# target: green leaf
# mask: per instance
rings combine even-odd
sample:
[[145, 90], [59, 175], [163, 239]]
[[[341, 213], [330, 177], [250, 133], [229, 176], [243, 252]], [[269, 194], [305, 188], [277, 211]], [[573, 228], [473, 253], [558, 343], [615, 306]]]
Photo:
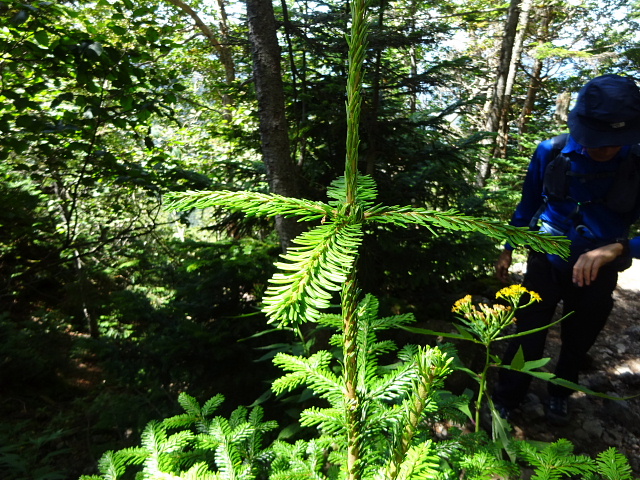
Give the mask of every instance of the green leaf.
[[549, 363], [551, 359], [549, 358], [543, 358], [538, 360], [526, 361], [521, 370], [526, 371], [530, 371], [536, 369], [541, 368]]
[[124, 110], [129, 110], [132, 108], [133, 104], [133, 97], [129, 95], [123, 95], [119, 100], [120, 104]]
[[454, 326], [460, 333], [463, 337], [465, 339], [469, 340], [474, 338], [473, 334], [468, 329], [463, 326], [458, 324], [454, 324]]
[[523, 373], [526, 373], [534, 377], [541, 379], [545, 381], [551, 381], [555, 378], [556, 378], [554, 374], [549, 372], [534, 371], [522, 370]]
[[152, 43], [156, 42], [160, 37], [159, 33], [155, 28], [151, 27], [145, 31], [145, 36], [148, 41]]
[[66, 92], [57, 96], [51, 103], [50, 108], [54, 109], [62, 103], [62, 102], [67, 101], [73, 101], [74, 97], [74, 96], [73, 92]]
[[112, 23], [108, 25], [108, 28], [116, 34], [116, 35], [123, 36], [127, 33], [127, 29], [121, 26]]
[[524, 354], [523, 351], [522, 346], [520, 346], [513, 359], [510, 365], [510, 369], [521, 371], [525, 364]]
[[400, 328], [413, 333], [436, 336], [441, 336], [445, 338], [449, 338], [461, 340], [469, 340], [478, 343], [468, 332], [464, 332], [464, 334], [460, 334], [445, 332], [437, 331], [421, 328], [415, 327], [401, 326]]
[[34, 32], [34, 37], [35, 39], [38, 43], [39, 44], [43, 46], [48, 46], [49, 44], [49, 37], [46, 31], [44, 30], [38, 30]]
[[148, 13], [148, 8], [144, 7], [140, 7], [140, 8], [135, 9], [132, 14], [133, 18], [136, 18], [144, 16]]

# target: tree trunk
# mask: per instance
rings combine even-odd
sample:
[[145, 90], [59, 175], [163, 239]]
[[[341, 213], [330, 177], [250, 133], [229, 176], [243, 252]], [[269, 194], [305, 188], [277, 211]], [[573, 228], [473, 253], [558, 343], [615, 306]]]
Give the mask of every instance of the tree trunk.
[[533, 112], [536, 98], [542, 83], [542, 71], [544, 63], [543, 59], [540, 58], [536, 58], [533, 66], [525, 100], [520, 115], [518, 126], [519, 133], [522, 135], [528, 132], [529, 121]]
[[78, 276], [79, 300], [81, 304], [82, 311], [82, 315], [87, 325], [91, 338], [99, 338], [100, 334], [99, 326], [97, 321], [93, 315], [89, 311], [87, 300], [87, 286], [88, 282], [84, 270], [84, 265], [80, 256], [80, 252], [78, 250], [74, 250], [74, 264]]
[[524, 0], [522, 3], [518, 20], [518, 26], [514, 40], [504, 92], [501, 103], [501, 108], [499, 122], [498, 134], [492, 157], [501, 158], [506, 158], [509, 136], [509, 120], [511, 109], [511, 100], [517, 72], [521, 57], [526, 33], [528, 28], [531, 8], [532, 8], [532, 0]]
[[[281, 53], [277, 38], [277, 28], [271, 0], [246, 0], [249, 31], [249, 39], [252, 46], [253, 64], [253, 77], [257, 95], [261, 144], [263, 158], [266, 168], [271, 193], [292, 197], [300, 197], [299, 180], [296, 166], [291, 157], [285, 108], [285, 100], [281, 72]], [[276, 216], [276, 228], [280, 236], [281, 246], [285, 249], [290, 246], [292, 240], [303, 230], [302, 225], [291, 219]]]
[[[503, 111], [502, 106], [509, 73], [518, 24], [521, 0], [511, 0], [507, 16], [500, 52], [500, 58], [496, 75], [496, 80], [493, 86], [490, 98], [486, 107], [484, 131], [497, 133], [500, 125], [500, 119]], [[485, 186], [491, 170], [491, 154], [488, 153], [478, 167], [476, 182], [478, 186]], [[495, 145], [495, 141], [491, 139], [486, 143], [491, 147]], [[488, 152], [492, 152], [494, 148], [489, 148]]]
[[[544, 59], [536, 56], [532, 69], [526, 97], [523, 107], [520, 114], [518, 125], [520, 135], [526, 134], [529, 130], [528, 126], [534, 110], [534, 105], [543, 82], [542, 74], [544, 66]], [[537, 14], [534, 20], [538, 26], [537, 35], [537, 41], [538, 45], [542, 46], [550, 41], [550, 32], [549, 28], [553, 17], [553, 6], [549, 5], [545, 5], [537, 10]], [[522, 151], [523, 147], [519, 145], [519, 150]]]

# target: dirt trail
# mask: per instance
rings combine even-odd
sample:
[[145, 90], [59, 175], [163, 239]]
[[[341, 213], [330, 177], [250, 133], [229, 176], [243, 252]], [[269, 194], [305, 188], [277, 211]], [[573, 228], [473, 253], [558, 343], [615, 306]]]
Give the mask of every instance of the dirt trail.
[[[615, 304], [606, 327], [590, 352], [590, 360], [581, 375], [580, 383], [595, 391], [622, 398], [639, 396], [618, 401], [576, 393], [571, 396], [572, 416], [570, 424], [565, 427], [552, 426], [545, 421], [543, 405], [547, 398], [546, 387], [543, 382], [535, 380], [526, 403], [515, 414], [513, 420], [517, 436], [532, 440], [553, 441], [563, 437], [573, 442], [576, 454], [588, 454], [592, 456], [614, 446], [628, 458], [636, 477], [640, 477], [640, 260], [635, 260], [631, 268], [620, 274], [618, 286], [614, 294]], [[558, 328], [554, 327], [550, 332], [545, 356], [557, 359], [559, 344]], [[553, 370], [554, 364], [550, 362], [549, 369]]]

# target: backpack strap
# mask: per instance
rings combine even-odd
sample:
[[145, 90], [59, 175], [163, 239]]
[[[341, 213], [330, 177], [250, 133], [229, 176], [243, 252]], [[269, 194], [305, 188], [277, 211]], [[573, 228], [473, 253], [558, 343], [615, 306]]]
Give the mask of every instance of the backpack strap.
[[550, 153], [550, 158], [554, 158], [561, 153], [562, 150], [566, 145], [568, 143], [569, 135], [568, 133], [564, 133], [551, 138], [552, 144], [552, 149]]
[[543, 180], [543, 197], [546, 202], [548, 199], [557, 200], [563, 200], [567, 198], [569, 188], [569, 178], [571, 175], [571, 161], [569, 157], [558, 152], [556, 153], [552, 151], [550, 156], [550, 160], [545, 168]]
[[567, 176], [570, 171], [570, 159], [560, 154], [562, 150], [568, 142], [569, 134], [565, 133], [556, 136], [551, 139], [552, 147], [548, 157], [548, 162], [546, 166], [543, 181], [543, 192], [541, 204], [537, 211], [532, 218], [529, 224], [530, 230], [537, 230], [539, 217], [545, 209], [549, 196], [563, 198], [566, 194], [568, 180]]

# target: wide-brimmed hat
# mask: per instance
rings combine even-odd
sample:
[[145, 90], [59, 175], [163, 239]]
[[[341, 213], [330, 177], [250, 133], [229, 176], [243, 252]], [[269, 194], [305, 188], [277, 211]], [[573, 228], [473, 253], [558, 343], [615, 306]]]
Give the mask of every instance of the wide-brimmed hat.
[[579, 143], [585, 147], [594, 148], [608, 146], [628, 145], [640, 143], [640, 90], [633, 79], [612, 74], [608, 74], [591, 79], [579, 92], [576, 104], [567, 117], [571, 136]]

